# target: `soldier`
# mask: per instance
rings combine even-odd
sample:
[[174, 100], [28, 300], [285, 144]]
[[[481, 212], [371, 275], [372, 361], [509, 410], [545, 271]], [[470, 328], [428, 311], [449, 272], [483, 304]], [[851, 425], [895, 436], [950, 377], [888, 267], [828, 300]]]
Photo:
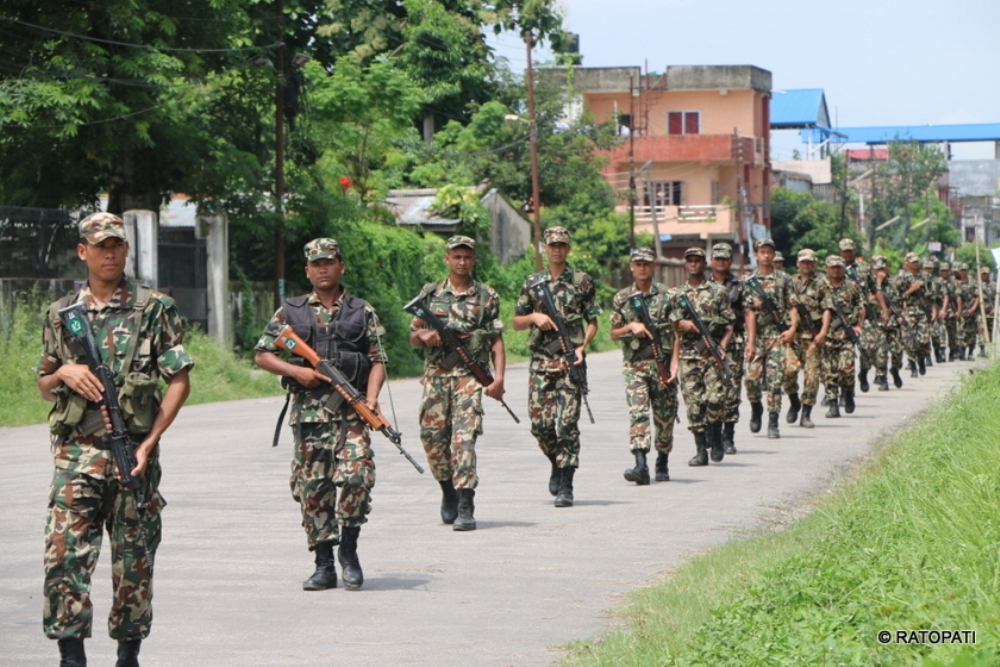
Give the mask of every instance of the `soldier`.
[[896, 278], [897, 289], [900, 293], [900, 307], [909, 325], [909, 334], [904, 340], [912, 377], [925, 374], [925, 360], [930, 350], [929, 319], [931, 313], [924, 290], [923, 276], [918, 271], [919, 257], [912, 252], [905, 255], [903, 268], [904, 272]]
[[845, 411], [849, 414], [854, 413], [854, 371], [855, 351], [847, 330], [850, 326], [860, 338], [865, 318], [865, 302], [860, 288], [852, 281], [846, 280], [845, 261], [840, 255], [830, 255], [826, 259], [828, 290], [825, 307], [832, 310], [829, 328], [825, 341], [824, 354], [824, 384], [830, 395], [830, 404], [826, 417], [840, 417], [838, 395], [843, 394]]
[[994, 315], [996, 295], [996, 285], [990, 278], [990, 270], [989, 266], [983, 265], [980, 269], [982, 297], [984, 309], [986, 316], [985, 339], [983, 334], [980, 330], [980, 356], [984, 357], [987, 356], [986, 347], [988, 342], [992, 341], [994, 321]]
[[[122, 219], [109, 213], [97, 213], [80, 220], [77, 255], [87, 266], [88, 280], [79, 293], [52, 303], [43, 324], [43, 350], [37, 368], [42, 398], [56, 402], [49, 415], [54, 466], [45, 531], [43, 628], [49, 639], [57, 639], [64, 667], [85, 667], [84, 641], [92, 632], [91, 575], [97, 564], [104, 525], [111, 541], [113, 601], [108, 621], [110, 637], [118, 641], [118, 667], [137, 667], [141, 642], [150, 633], [153, 563], [148, 560], [142, 542], [153, 557], [161, 540], [161, 512], [166, 503], [158, 490], [161, 474], [158, 444], [190, 393], [189, 372], [193, 362], [183, 346], [183, 325], [173, 300], [124, 276], [129, 248]], [[129, 473], [139, 479], [148, 506], [140, 516], [130, 490], [122, 486], [108, 440], [110, 424], [101, 406], [103, 387], [64, 328], [58, 310], [83, 302], [102, 358], [114, 373], [124, 418], [135, 447], [136, 466]], [[166, 391], [160, 401], [159, 378], [166, 380]]]
[[773, 439], [780, 438], [778, 419], [781, 407], [781, 397], [787, 346], [793, 342], [799, 316], [796, 307], [798, 301], [792, 288], [791, 279], [787, 274], [775, 272], [773, 267], [774, 243], [770, 238], [755, 241], [755, 254], [759, 267], [744, 283], [747, 308], [745, 316], [748, 335], [745, 356], [747, 366], [745, 386], [751, 409], [750, 429], [753, 434], [760, 431], [763, 412], [762, 395], [766, 390], [769, 417], [767, 437]]
[[[799, 420], [799, 412], [801, 408], [801, 427], [812, 428], [811, 411], [816, 401], [821, 372], [822, 349], [830, 322], [830, 314], [824, 305], [828, 288], [827, 281], [816, 273], [817, 263], [815, 252], [807, 248], [799, 251], [797, 257], [798, 275], [792, 277], [793, 290], [798, 301], [799, 323], [795, 341], [788, 347], [790, 362], [786, 365], [783, 387], [789, 397], [790, 405], [786, 418], [787, 423], [793, 424]], [[800, 401], [798, 387], [798, 370], [803, 370], [803, 390]]]
[[946, 262], [942, 262], [939, 266], [940, 288], [942, 303], [941, 309], [936, 313], [936, 319], [943, 321], [947, 338], [945, 346], [948, 350], [948, 361], [955, 361], [961, 353], [961, 347], [959, 343], [958, 312], [961, 308], [961, 302], [962, 298], [955, 279], [951, 274], [950, 265]]
[[773, 263], [774, 270], [783, 273], [787, 273], [785, 270], [783, 254], [779, 251], [775, 251], [775, 255]]
[[720, 284], [705, 279], [705, 252], [701, 247], [691, 247], [685, 253], [685, 266], [688, 276], [687, 282], [676, 289], [673, 308], [670, 317], [680, 342], [680, 367], [681, 389], [687, 409], [688, 428], [694, 435], [697, 455], [687, 462], [689, 466], [708, 466], [710, 448], [712, 461], [721, 462], [724, 457], [722, 426], [729, 408], [722, 370], [714, 360], [693, 315], [682, 303], [682, 298], [696, 311], [723, 355], [732, 336], [734, 316], [728, 294]]
[[[625, 479], [638, 485], [649, 485], [650, 476], [646, 457], [651, 448], [650, 411], [656, 431], [656, 444], [655, 481], [669, 481], [668, 459], [673, 446], [673, 429], [678, 410], [676, 380], [679, 362], [679, 340], [674, 334], [669, 317], [672, 306], [672, 294], [665, 285], [653, 281], [654, 252], [647, 248], [636, 248], [631, 253], [630, 267], [634, 280], [631, 286], [618, 292], [614, 297], [611, 316], [611, 338], [622, 343], [626, 398], [629, 408], [629, 422], [630, 450], [635, 458], [635, 467], [625, 470]], [[641, 321], [629, 296], [640, 292], [656, 331], [650, 331]], [[662, 377], [651, 344], [655, 334], [658, 339], [659, 346], [666, 358], [667, 378]]]
[[944, 323], [943, 314], [944, 301], [946, 297], [945, 288], [940, 278], [935, 273], [935, 259], [927, 258], [922, 263], [922, 267], [928, 298], [934, 314], [929, 320], [931, 341], [931, 352], [924, 364], [929, 367], [933, 365], [932, 358], [939, 363], [944, 363], [943, 349], [947, 346], [947, 331]]
[[[421, 438], [431, 471], [442, 488], [441, 518], [456, 531], [475, 530], [474, 497], [478, 482], [475, 447], [477, 436], [482, 433], [482, 386], [467, 366], [449, 357], [438, 332], [429, 328], [423, 320], [415, 318], [411, 325], [410, 341], [414, 348], [424, 348], [423, 395], [420, 412]], [[504, 328], [499, 312], [499, 295], [490, 287], [473, 279], [472, 272], [476, 263], [475, 240], [466, 236], [453, 236], [447, 242], [445, 261], [449, 268], [449, 276], [445, 281], [425, 285], [421, 292], [430, 310], [465, 341], [471, 354], [486, 368], [492, 356], [495, 371], [493, 383], [485, 388], [486, 395], [499, 401], [504, 395], [505, 351], [502, 335]]]
[[324, 359], [329, 359], [364, 396], [368, 407], [377, 414], [379, 393], [385, 378], [385, 357], [381, 342], [384, 331], [373, 308], [365, 301], [347, 292], [340, 279], [347, 270], [338, 242], [331, 238], [317, 238], [304, 245], [305, 275], [314, 288], [310, 294], [288, 298], [276, 312], [256, 345], [255, 363], [263, 369], [280, 376], [293, 404], [289, 421], [294, 435], [295, 449], [291, 469], [290, 485], [293, 499], [300, 504], [309, 550], [315, 552], [315, 571], [303, 584], [303, 590], [314, 591], [338, 586], [332, 548], [339, 544], [338, 555], [343, 571], [344, 588], [356, 590], [364, 584], [363, 572], [356, 552], [360, 530], [371, 510], [370, 494], [375, 482], [374, 455], [367, 426], [352, 409], [343, 403], [332, 413], [325, 408], [334, 391], [328, 379], [295, 356], [286, 361], [277, 356], [276, 330], [288, 325]]
[[875, 286], [870, 266], [862, 260], [856, 258], [856, 245], [852, 238], [844, 238], [838, 243], [840, 256], [844, 259], [846, 275], [859, 287], [866, 312], [865, 325], [861, 337], [861, 345], [859, 350], [860, 364], [858, 380], [861, 392], [869, 391], [868, 373], [876, 358], [879, 349], [884, 346], [881, 329], [877, 325], [876, 313], [885, 313], [885, 307]]
[[978, 329], [979, 311], [979, 299], [977, 283], [969, 277], [969, 265], [964, 262], [960, 264], [958, 280], [962, 295], [961, 322], [961, 333], [959, 334], [964, 360], [975, 361], [975, 343]]
[[555, 507], [571, 507], [573, 503], [573, 479], [579, 463], [580, 444], [578, 424], [581, 410], [582, 388], [576, 386], [556, 335], [557, 326], [530, 288], [539, 281], [547, 282], [555, 304], [566, 322], [578, 364], [585, 368], [585, 350], [596, 334], [601, 310], [596, 301], [596, 290], [592, 277], [587, 273], [572, 269], [566, 261], [571, 248], [569, 231], [564, 227], [551, 227], [544, 231], [544, 250], [548, 259], [548, 270], [531, 275], [523, 284], [513, 320], [514, 330], [532, 329], [527, 344], [532, 353], [529, 374], [529, 407], [532, 433], [551, 464], [549, 491], [555, 498]]
[[875, 383], [880, 391], [888, 391], [887, 365], [896, 387], [901, 389], [903, 382], [899, 372], [902, 366], [903, 339], [909, 326], [900, 309], [901, 296], [894, 281], [888, 275], [888, 259], [882, 255], [877, 255], [872, 258], [872, 267], [878, 290], [882, 293], [887, 306], [891, 302], [899, 316], [890, 310], [881, 319], [880, 324], [882, 328], [885, 344], [878, 352], [875, 365], [876, 372]]
[[724, 453], [728, 455], [736, 454], [735, 441], [735, 426], [739, 419], [739, 409], [741, 401], [741, 389], [744, 372], [744, 358], [746, 343], [746, 332], [743, 282], [731, 271], [732, 261], [732, 248], [728, 244], [718, 243], [713, 246], [711, 264], [713, 281], [721, 285], [727, 293], [734, 316], [734, 331], [727, 350], [727, 360], [732, 377], [732, 382], [725, 382], [725, 387], [727, 394], [726, 402], [728, 407], [723, 426], [723, 439]]

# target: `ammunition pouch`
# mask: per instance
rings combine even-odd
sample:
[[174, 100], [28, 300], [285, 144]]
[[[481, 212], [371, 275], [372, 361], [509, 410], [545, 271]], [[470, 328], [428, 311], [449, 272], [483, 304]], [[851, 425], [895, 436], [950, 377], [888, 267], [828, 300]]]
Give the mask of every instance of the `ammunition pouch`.
[[73, 391], [67, 385], [60, 385], [51, 391], [56, 397], [56, 402], [50, 410], [48, 417], [50, 432], [53, 436], [68, 437], [78, 425], [82, 422], [88, 406], [88, 401], [82, 396]]
[[122, 409], [124, 419], [129, 432], [134, 435], [144, 435], [151, 430], [162, 399], [157, 380], [154, 376], [136, 372], [126, 374], [125, 380], [119, 394], [119, 399]]

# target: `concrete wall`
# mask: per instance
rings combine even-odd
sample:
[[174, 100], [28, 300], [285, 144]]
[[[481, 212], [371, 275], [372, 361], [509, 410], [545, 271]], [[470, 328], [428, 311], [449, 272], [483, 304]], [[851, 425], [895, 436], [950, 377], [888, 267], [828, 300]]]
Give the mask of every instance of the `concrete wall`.
[[1000, 160], [953, 160], [948, 163], [950, 186], [957, 189], [960, 196], [992, 196], [1000, 193]]
[[760, 68], [748, 65], [740, 66], [672, 66], [667, 68], [667, 81], [669, 90], [693, 89], [748, 89], [770, 94], [772, 82], [771, 72]]
[[501, 263], [507, 264], [517, 259], [529, 249], [532, 243], [532, 227], [507, 200], [495, 190], [491, 190], [481, 201], [489, 212], [492, 222], [490, 234], [490, 248]]

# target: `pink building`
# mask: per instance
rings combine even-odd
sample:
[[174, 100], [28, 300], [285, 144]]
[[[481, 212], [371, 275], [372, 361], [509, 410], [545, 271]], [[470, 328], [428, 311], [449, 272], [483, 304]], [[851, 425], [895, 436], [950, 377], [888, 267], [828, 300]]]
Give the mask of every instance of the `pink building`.
[[[662, 257], [680, 257], [685, 248], [721, 240], [746, 243], [747, 239], [765, 234], [770, 225], [769, 202], [770, 167], [769, 162], [771, 72], [752, 66], [672, 66], [663, 74], [642, 75], [639, 68], [575, 68], [573, 86], [584, 108], [599, 122], [617, 119], [622, 134], [629, 136], [623, 145], [610, 152], [604, 175], [623, 199], [618, 210], [633, 213], [635, 232], [658, 230]], [[628, 195], [633, 182], [636, 196], [633, 206]]]

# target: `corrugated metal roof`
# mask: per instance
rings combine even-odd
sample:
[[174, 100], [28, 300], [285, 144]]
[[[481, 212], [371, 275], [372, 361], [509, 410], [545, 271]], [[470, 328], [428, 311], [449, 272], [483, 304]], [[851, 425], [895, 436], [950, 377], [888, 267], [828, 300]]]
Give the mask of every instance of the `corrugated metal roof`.
[[398, 224], [409, 225], [417, 225], [440, 228], [456, 227], [461, 221], [457, 219], [448, 219], [431, 212], [429, 208], [433, 203], [438, 189], [412, 189], [410, 190], [393, 190], [389, 192], [385, 202], [390, 211], [395, 215]]
[[770, 123], [772, 128], [779, 129], [787, 129], [821, 127], [830, 128], [829, 117], [823, 89], [819, 88], [812, 89], [799, 89], [780, 91], [773, 91], [770, 103]]
[[833, 141], [844, 143], [884, 144], [894, 141], [904, 141], [913, 140], [930, 143], [941, 142], [959, 142], [1000, 141], [1000, 123], [989, 123], [987, 124], [938, 125], [904, 126], [862, 127], [836, 128], [841, 137], [835, 137]]

